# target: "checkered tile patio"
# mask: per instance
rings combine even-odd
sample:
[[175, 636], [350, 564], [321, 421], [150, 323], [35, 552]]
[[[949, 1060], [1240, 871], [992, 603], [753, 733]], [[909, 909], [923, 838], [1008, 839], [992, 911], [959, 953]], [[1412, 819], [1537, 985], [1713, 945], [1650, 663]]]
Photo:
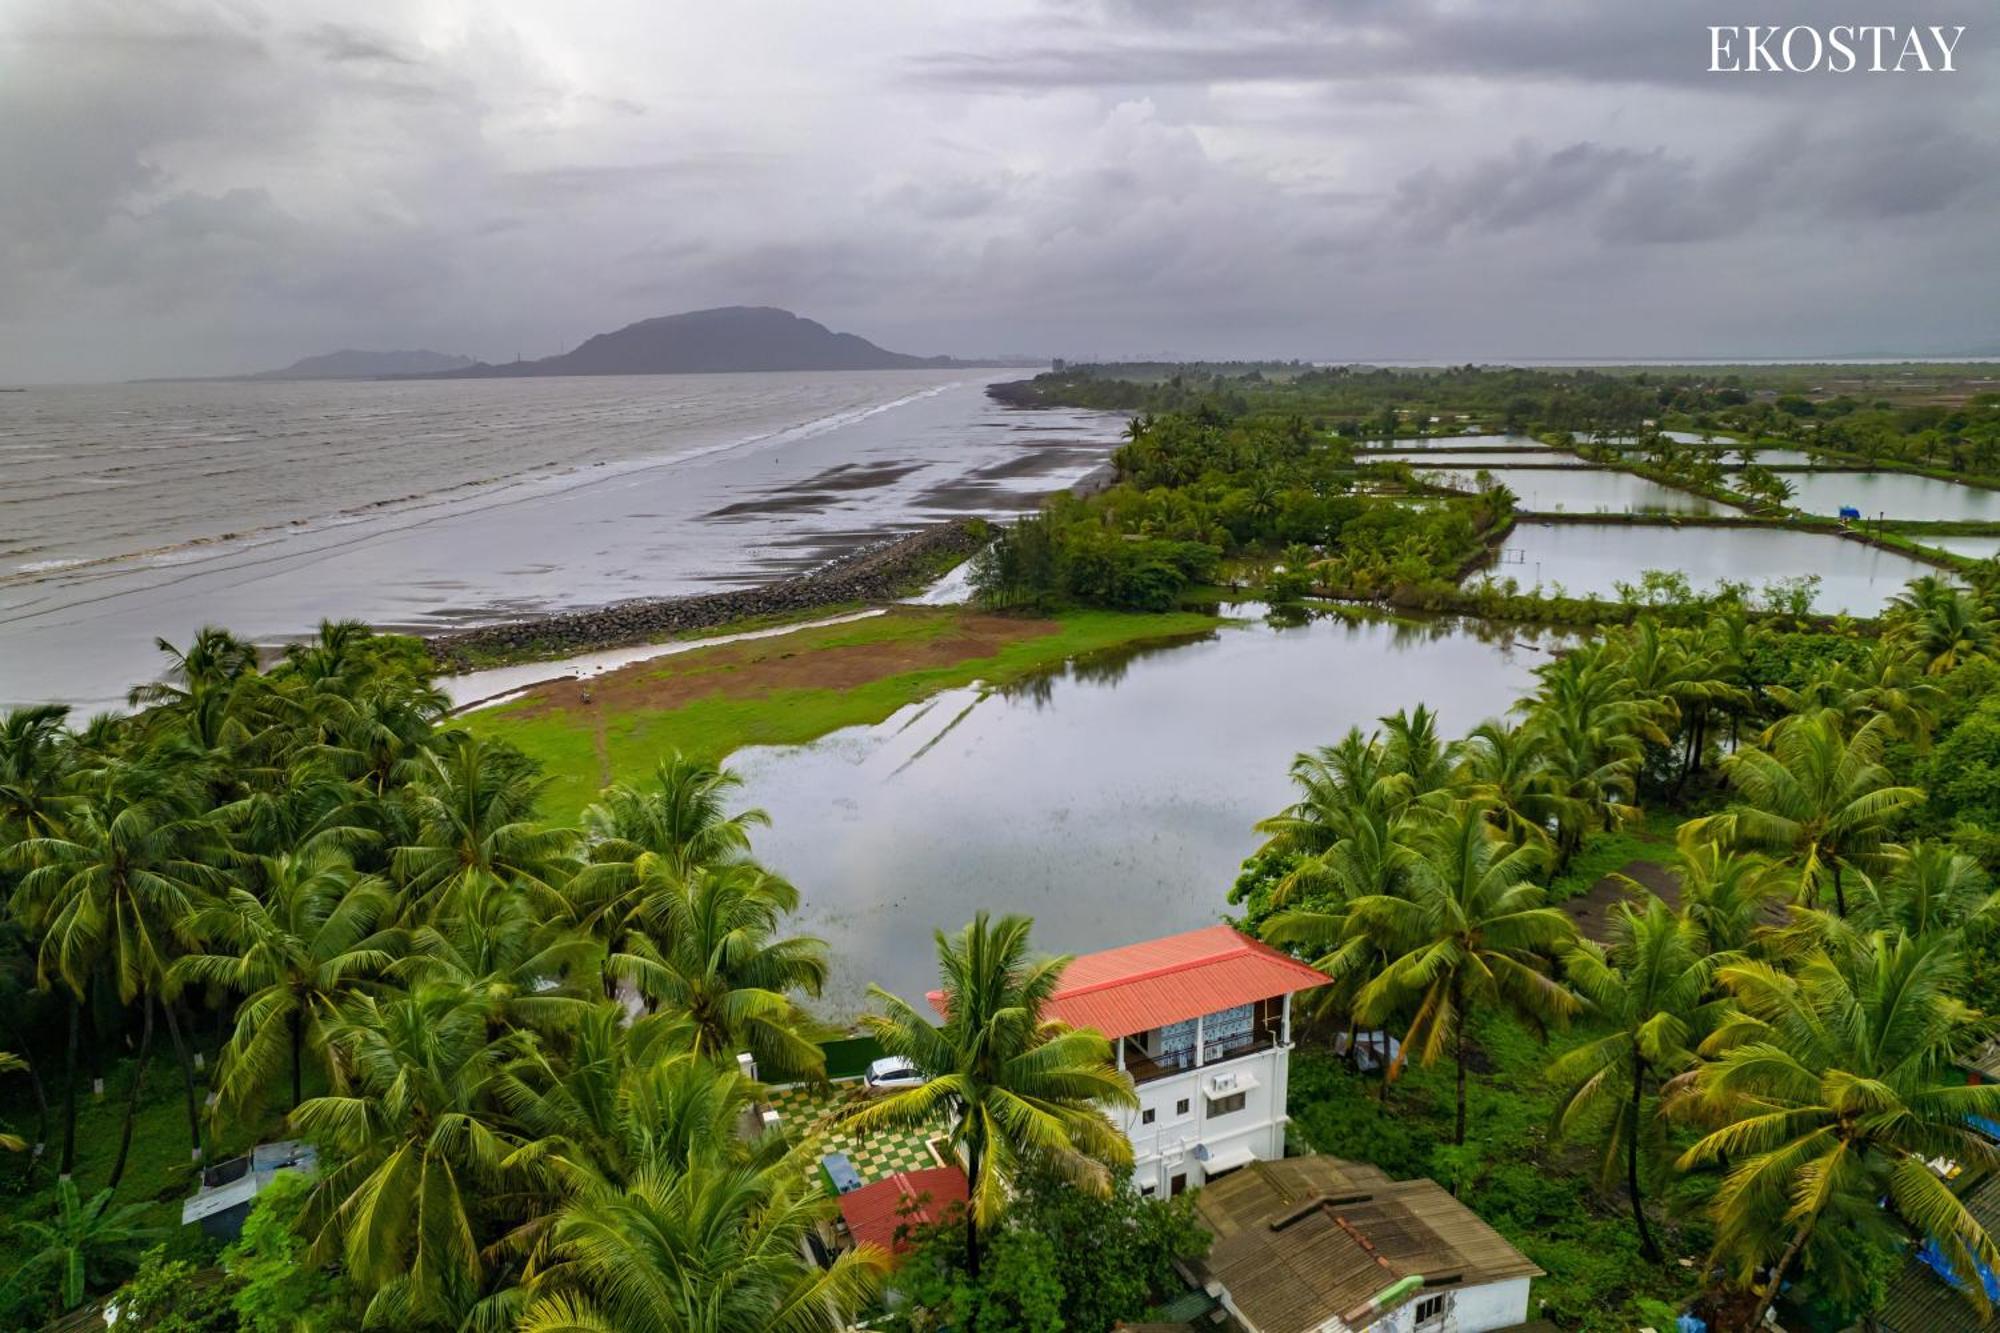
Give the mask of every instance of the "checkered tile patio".
[[[931, 1168], [938, 1165], [925, 1141], [942, 1133], [943, 1125], [922, 1129], [903, 1129], [875, 1132], [863, 1138], [843, 1130], [825, 1133], [823, 1152], [844, 1152], [866, 1184], [898, 1172]], [[861, 1094], [858, 1080], [834, 1083], [831, 1093], [803, 1085], [776, 1091], [769, 1097], [785, 1128], [797, 1134], [816, 1124], [839, 1103]]]

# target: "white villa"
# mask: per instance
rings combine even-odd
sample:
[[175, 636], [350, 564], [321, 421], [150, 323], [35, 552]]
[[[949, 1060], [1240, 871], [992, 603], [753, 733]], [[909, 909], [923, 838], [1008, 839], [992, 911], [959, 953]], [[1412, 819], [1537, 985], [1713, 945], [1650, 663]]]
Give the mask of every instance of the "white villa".
[[1145, 1193], [1175, 1195], [1253, 1160], [1284, 1157], [1291, 996], [1324, 983], [1325, 977], [1303, 964], [1226, 926], [1220, 925], [1077, 957], [1065, 973], [1048, 1013], [1074, 1026], [1095, 1028], [1115, 1043], [1119, 1066], [1133, 1077], [1142, 1106], [1136, 1111], [1116, 1113], [1135, 1154], [1135, 1182]]

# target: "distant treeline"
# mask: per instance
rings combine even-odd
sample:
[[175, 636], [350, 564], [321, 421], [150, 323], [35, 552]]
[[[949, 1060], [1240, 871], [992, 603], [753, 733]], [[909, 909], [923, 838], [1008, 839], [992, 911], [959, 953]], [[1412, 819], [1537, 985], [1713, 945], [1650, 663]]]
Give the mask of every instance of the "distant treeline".
[[[1583, 434], [1635, 434], [1652, 425], [1783, 440], [1856, 455], [1986, 475], [2000, 468], [2000, 393], [1982, 390], [1957, 401], [1910, 401], [1907, 387], [1886, 373], [1869, 375], [1866, 368], [1840, 367], [1838, 381], [1824, 367], [1564, 369], [1465, 366], [1415, 369], [1270, 363], [1078, 366], [991, 387], [993, 397], [1018, 406], [1070, 406], [1160, 414], [1205, 410], [1229, 418], [1300, 415], [1315, 427], [1353, 440], [1454, 432], [1470, 424], [1516, 432], [1568, 431]], [[1828, 392], [1829, 383], [1863, 392]]]

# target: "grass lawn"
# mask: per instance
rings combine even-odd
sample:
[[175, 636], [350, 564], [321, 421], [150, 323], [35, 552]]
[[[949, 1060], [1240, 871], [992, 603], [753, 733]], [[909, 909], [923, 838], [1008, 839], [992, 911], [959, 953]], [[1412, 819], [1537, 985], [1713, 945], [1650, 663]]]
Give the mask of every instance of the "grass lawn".
[[[196, 1188], [182, 1074], [163, 1033], [155, 1033], [157, 1045], [141, 1091], [128, 1161], [114, 1201], [144, 1205], [143, 1224], [158, 1227], [170, 1254], [203, 1262], [215, 1247], [197, 1226], [180, 1226], [181, 1204]], [[11, 1224], [23, 1219], [47, 1219], [55, 1210], [57, 1164], [61, 1147], [63, 1071], [59, 1060], [42, 1070], [50, 1103], [49, 1139], [43, 1161], [31, 1168], [28, 1153], [0, 1154], [0, 1283], [10, 1275], [18, 1259]], [[92, 1096], [87, 1072], [78, 1080], [75, 1184], [85, 1201], [105, 1186], [116, 1153], [135, 1061], [125, 1059], [107, 1064], [103, 1097]], [[282, 1116], [289, 1075], [279, 1101], [254, 1125], [225, 1119], [223, 1137], [208, 1140], [207, 1160], [218, 1161], [242, 1154], [256, 1142], [283, 1138]], [[32, 1142], [36, 1126], [34, 1110], [21, 1076], [8, 1076], [0, 1125]], [[203, 1071], [197, 1071], [197, 1096], [206, 1099], [206, 1079], [215, 1069], [212, 1048]], [[324, 1079], [308, 1066], [305, 1091], [308, 1098], [323, 1091]], [[23, 1313], [11, 1302], [0, 1314], [0, 1328]]]
[[1075, 610], [1046, 619], [998, 617], [957, 608], [898, 607], [880, 617], [750, 642], [720, 645], [634, 665], [587, 682], [556, 682], [500, 707], [473, 712], [459, 720], [469, 730], [514, 744], [541, 762], [553, 782], [543, 806], [554, 818], [571, 818], [610, 781], [642, 779], [672, 749], [720, 759], [743, 745], [805, 743], [842, 727], [873, 723], [935, 692], [976, 682], [1003, 683], [1033, 674], [1081, 653], [1141, 640], [1203, 633], [1224, 622], [1212, 615], [1189, 611], [1149, 614]]

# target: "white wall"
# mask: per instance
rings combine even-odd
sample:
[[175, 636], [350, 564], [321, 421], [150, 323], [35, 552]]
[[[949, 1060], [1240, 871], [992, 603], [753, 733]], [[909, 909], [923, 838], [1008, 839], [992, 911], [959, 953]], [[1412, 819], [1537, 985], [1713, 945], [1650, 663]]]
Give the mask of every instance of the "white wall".
[[[1212, 1157], [1241, 1146], [1262, 1160], [1282, 1158], [1285, 1138], [1288, 1052], [1267, 1047], [1233, 1059], [1216, 1062], [1137, 1086], [1140, 1108], [1116, 1113], [1117, 1123], [1134, 1147], [1136, 1184], [1142, 1188], [1151, 1184], [1160, 1197], [1168, 1195], [1172, 1176], [1185, 1172], [1189, 1189], [1203, 1182], [1202, 1166], [1194, 1151], [1197, 1145], [1206, 1145]], [[1246, 1090], [1244, 1108], [1219, 1117], [1208, 1114], [1211, 1104], [1202, 1091], [1215, 1075], [1242, 1071], [1253, 1075], [1259, 1086]], [[1143, 1110], [1155, 1111], [1154, 1124], [1143, 1124]], [[1181, 1115], [1176, 1106], [1185, 1099], [1189, 1110]]]

